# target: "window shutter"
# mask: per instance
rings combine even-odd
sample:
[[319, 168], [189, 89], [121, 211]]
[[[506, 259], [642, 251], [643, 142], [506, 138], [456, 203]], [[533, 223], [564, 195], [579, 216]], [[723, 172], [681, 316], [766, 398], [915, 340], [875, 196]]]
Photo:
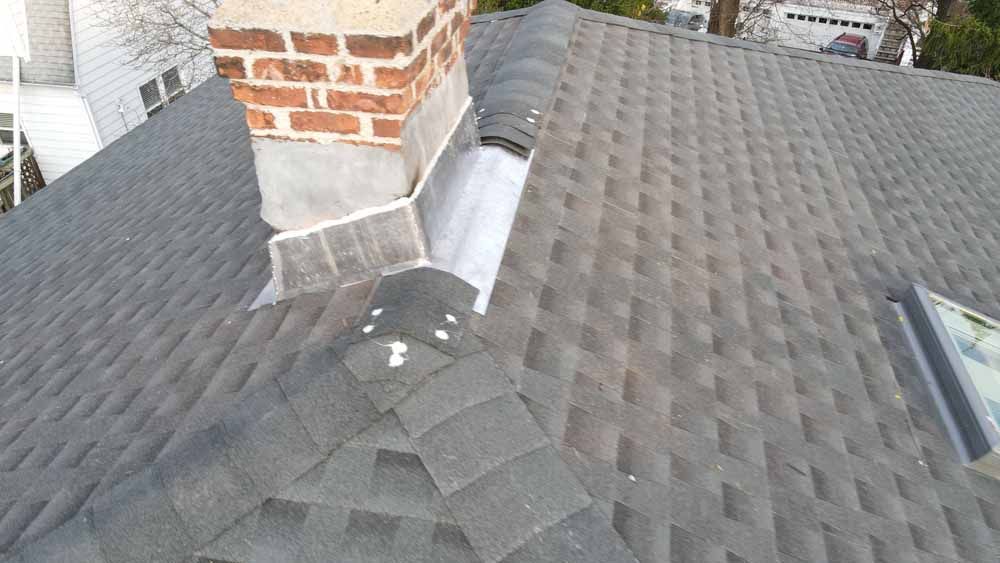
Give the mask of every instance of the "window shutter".
[[177, 67], [173, 67], [162, 74], [162, 77], [166, 93], [168, 98], [173, 98], [175, 94], [179, 93], [183, 90], [183, 86], [179, 74]]

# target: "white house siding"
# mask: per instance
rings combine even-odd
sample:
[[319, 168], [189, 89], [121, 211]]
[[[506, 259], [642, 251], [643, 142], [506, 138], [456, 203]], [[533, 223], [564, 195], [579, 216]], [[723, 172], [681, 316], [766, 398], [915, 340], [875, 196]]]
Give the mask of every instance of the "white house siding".
[[103, 144], [107, 145], [144, 121], [146, 114], [138, 89], [140, 85], [155, 77], [158, 73], [153, 70], [143, 70], [124, 65], [126, 52], [115, 43], [114, 33], [106, 27], [100, 26], [97, 14], [101, 4], [99, 0], [71, 0], [71, 6], [75, 37], [76, 62], [78, 73], [77, 82], [81, 92], [86, 97]]
[[[56, 86], [25, 84], [21, 88], [21, 121], [30, 143], [34, 148], [39, 167], [46, 181], [51, 182], [89, 157], [98, 150], [99, 146], [83, 101], [73, 88]], [[13, 113], [13, 86], [7, 83], [0, 83], [0, 113]]]

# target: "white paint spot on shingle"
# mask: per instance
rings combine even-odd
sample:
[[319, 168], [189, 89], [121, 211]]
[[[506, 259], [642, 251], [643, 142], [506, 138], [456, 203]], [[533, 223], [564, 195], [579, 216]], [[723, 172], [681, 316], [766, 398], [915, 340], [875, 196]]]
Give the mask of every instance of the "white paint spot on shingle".
[[377, 317], [381, 315], [383, 311], [383, 309], [381, 308], [377, 308], [371, 311], [371, 316], [373, 317]]
[[530, 123], [534, 124], [536, 121], [536, 120], [530, 117], [526, 117], [525, 119]]
[[362, 332], [366, 334], [370, 333], [374, 328], [374, 325], [369, 324], [364, 327], [363, 326]]
[[445, 340], [445, 341], [449, 339], [449, 335], [446, 331], [442, 330], [436, 330], [434, 334], [437, 338], [441, 340]]
[[389, 346], [392, 352], [387, 363], [391, 367], [398, 367], [404, 364], [406, 360], [405, 354], [409, 347], [404, 343], [400, 341], [397, 341], [390, 344]]
[[541, 113], [541, 112], [535, 109], [531, 109], [530, 112], [536, 115], [540, 115]]
[[445, 317], [447, 323], [452, 324], [457, 324], [457, 318], [450, 314], [446, 314]]
[[635, 476], [631, 474], [629, 474], [628, 477], [629, 480], [634, 483], [638, 481], [637, 480]]

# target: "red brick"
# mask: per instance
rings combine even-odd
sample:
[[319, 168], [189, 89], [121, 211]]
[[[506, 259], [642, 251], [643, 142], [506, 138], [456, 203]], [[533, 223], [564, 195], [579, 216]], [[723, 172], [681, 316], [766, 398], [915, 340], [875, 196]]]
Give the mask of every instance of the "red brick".
[[422, 41], [433, 28], [436, 22], [436, 11], [432, 10], [419, 22], [416, 31], [416, 39], [418, 43]]
[[376, 137], [391, 138], [400, 138], [401, 136], [402, 120], [392, 120], [376, 118], [372, 120], [374, 134]]
[[447, 41], [441, 49], [436, 54], [438, 66], [444, 67], [446, 61], [451, 57], [453, 50], [452, 41]]
[[213, 47], [219, 49], [236, 49], [262, 51], [282, 52], [286, 51], [283, 37], [278, 33], [273, 31], [254, 29], [237, 30], [233, 29], [209, 29], [209, 38]]
[[328, 106], [332, 109], [373, 113], [404, 114], [410, 109], [411, 101], [409, 97], [401, 94], [381, 95], [358, 92], [350, 92], [330, 90], [327, 95]]
[[451, 33], [454, 34], [460, 30], [465, 20], [465, 15], [460, 11], [456, 12], [451, 21]]
[[314, 107], [320, 108], [324, 107], [321, 101], [323, 98], [321, 95], [321, 90], [314, 89], [310, 91]]
[[358, 65], [341, 64], [337, 80], [338, 83], [354, 85], [362, 85], [364, 82], [364, 78], [362, 68]]
[[306, 33], [292, 32], [291, 37], [294, 48], [297, 52], [304, 53], [324, 55], [336, 55], [339, 51], [338, 38], [334, 35], [315, 33]]
[[428, 67], [424, 72], [419, 75], [414, 83], [414, 98], [418, 100], [422, 99], [430, 84], [433, 76], [433, 67]]
[[266, 58], [255, 61], [253, 68], [254, 76], [259, 79], [308, 82], [324, 82], [329, 80], [326, 65], [318, 62], [305, 60], [294, 60]]
[[246, 73], [243, 59], [239, 57], [232, 57], [220, 56], [215, 58], [215, 63], [218, 75], [224, 77], [234, 79], [239, 79], [246, 78]]
[[439, 0], [438, 5], [442, 13], [446, 13], [454, 8], [456, 0]]
[[397, 68], [383, 67], [375, 69], [375, 82], [377, 87], [384, 88], [402, 88], [407, 86], [413, 82], [426, 65], [427, 61], [427, 52], [423, 51], [406, 67], [401, 69]]
[[357, 117], [346, 114], [319, 112], [291, 112], [290, 117], [291, 125], [294, 130], [303, 131], [328, 132], [350, 134], [360, 132], [360, 122]]
[[446, 26], [439, 31], [435, 36], [431, 44], [431, 53], [437, 53], [449, 38], [448, 28]]
[[262, 86], [255, 86], [243, 83], [233, 82], [232, 89], [234, 98], [239, 101], [260, 105], [282, 107], [307, 107], [306, 89], [299, 88]]
[[247, 109], [246, 116], [247, 125], [252, 129], [275, 129], [274, 115], [269, 112], [252, 109]]
[[368, 35], [354, 35], [346, 37], [346, 46], [351, 55], [369, 58], [391, 59], [398, 55], [411, 55], [413, 48], [412, 35], [408, 34], [404, 36], [387, 37]]
[[454, 65], [458, 60], [460, 51], [454, 50], [451, 56], [448, 60], [444, 65], [443, 74], [446, 75], [450, 72]]
[[343, 140], [338, 140], [339, 143], [349, 144], [359, 146], [366, 146], [380, 148], [395, 152], [401, 152], [401, 146], [397, 144], [383, 143], [345, 139]]

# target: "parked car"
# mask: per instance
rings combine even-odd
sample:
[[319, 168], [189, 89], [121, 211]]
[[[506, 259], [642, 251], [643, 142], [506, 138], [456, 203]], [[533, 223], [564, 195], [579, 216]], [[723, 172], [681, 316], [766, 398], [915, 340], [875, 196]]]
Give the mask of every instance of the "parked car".
[[684, 28], [689, 30], [698, 31], [707, 26], [706, 16], [702, 14], [678, 10], [672, 10], [668, 13], [665, 24], [672, 26]]
[[842, 56], [863, 59], [868, 59], [868, 41], [866, 37], [855, 34], [843, 33], [837, 37], [828, 45], [821, 48], [821, 52]]

